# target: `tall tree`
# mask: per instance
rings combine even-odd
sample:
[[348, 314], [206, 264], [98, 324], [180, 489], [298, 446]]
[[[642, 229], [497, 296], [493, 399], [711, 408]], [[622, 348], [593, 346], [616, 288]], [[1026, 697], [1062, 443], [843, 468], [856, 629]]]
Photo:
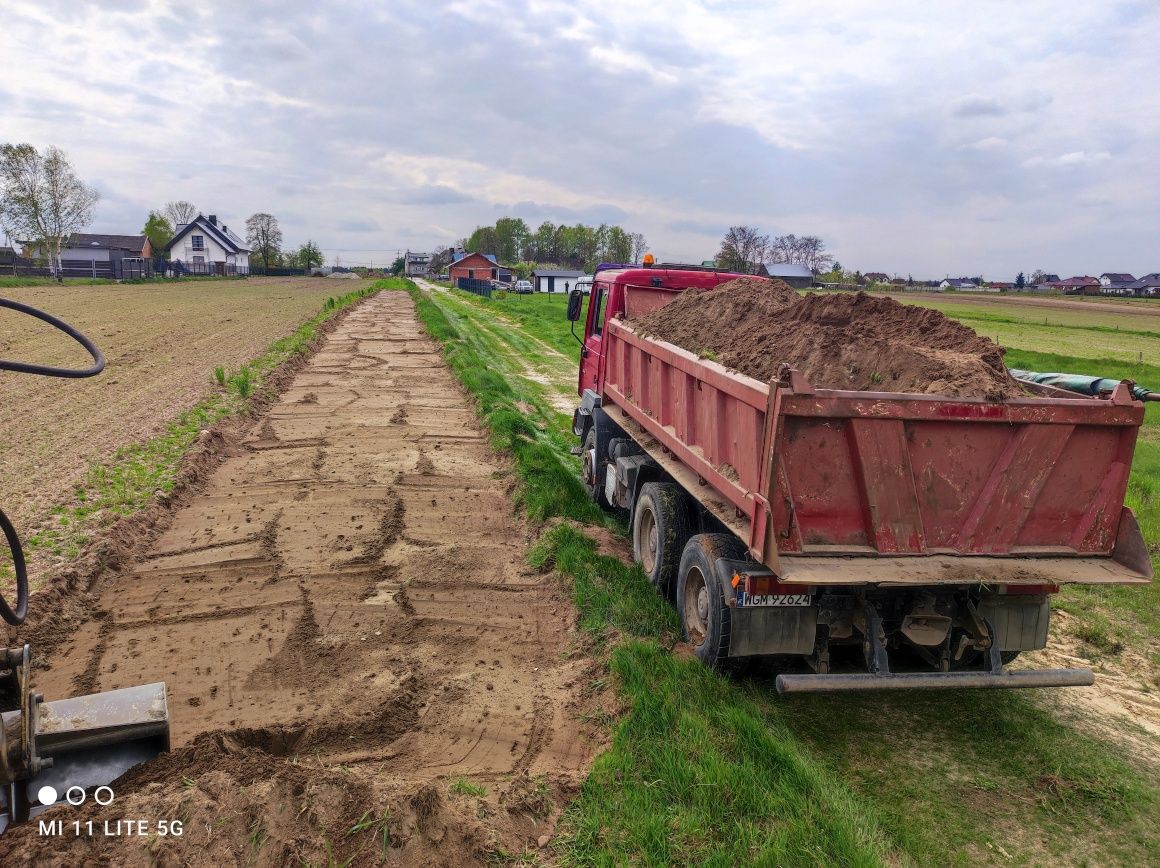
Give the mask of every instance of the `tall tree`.
[[93, 210], [100, 197], [99, 193], [79, 179], [64, 152], [51, 144], [41, 153], [31, 144], [0, 144], [0, 225], [8, 234], [26, 239], [50, 256], [54, 272], [61, 280], [60, 253], [63, 244], [71, 234], [85, 228], [91, 223]]
[[453, 252], [450, 248], [441, 246], [436, 248], [431, 257], [428, 267], [430, 275], [437, 276], [450, 266], [453, 256]]
[[640, 262], [647, 249], [647, 242], [644, 235], [638, 232], [630, 233], [630, 238], [632, 246], [632, 254], [630, 261], [636, 263]]
[[170, 222], [175, 229], [179, 226], [187, 224], [193, 221], [199, 213], [194, 204], [184, 200], [178, 200], [167, 203], [163, 210], [163, 214]]
[[513, 263], [519, 259], [530, 235], [530, 231], [522, 218], [504, 217], [497, 220], [495, 224], [495, 252], [500, 262], [507, 264]]
[[1016, 277], [1014, 282], [1014, 286], [1016, 290], [1023, 290], [1026, 285], [1026, 279], [1023, 272], [1019, 272]]
[[774, 262], [800, 264], [808, 267], [815, 274], [829, 269], [834, 261], [833, 255], [825, 253], [825, 243], [817, 236], [799, 236], [790, 234], [775, 237], [769, 244], [769, 258]]
[[1032, 285], [1036, 285], [1046, 282], [1047, 274], [1043, 269], [1037, 269], [1031, 275], [1030, 282]]
[[491, 226], [477, 227], [464, 246], [465, 251], [486, 254], [497, 254], [497, 237], [495, 228]]
[[405, 269], [405, 257], [399, 255], [393, 262], [390, 268], [391, 274], [398, 276], [403, 274]]
[[161, 213], [154, 211], [150, 211], [142, 232], [149, 240], [155, 256], [160, 256], [164, 254], [164, 249], [173, 236], [173, 228], [168, 219]]
[[747, 274], [756, 272], [759, 265], [764, 262], [770, 243], [769, 236], [761, 234], [758, 228], [744, 225], [730, 227], [722, 241], [717, 257], [717, 267], [724, 270]]
[[297, 267], [309, 270], [315, 267], [321, 266], [324, 262], [324, 256], [321, 250], [317, 244], [311, 240], [307, 240], [295, 251], [294, 256], [297, 263]]
[[277, 218], [267, 213], [259, 212], [252, 215], [246, 220], [247, 242], [251, 247], [254, 255], [261, 260], [267, 269], [279, 259], [282, 242], [282, 234]]

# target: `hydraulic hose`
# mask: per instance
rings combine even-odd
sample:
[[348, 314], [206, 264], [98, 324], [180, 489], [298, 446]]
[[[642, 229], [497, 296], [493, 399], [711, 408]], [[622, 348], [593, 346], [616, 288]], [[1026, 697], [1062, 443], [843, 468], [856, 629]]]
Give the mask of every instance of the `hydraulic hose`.
[[9, 548], [16, 575], [17, 600], [15, 610], [11, 609], [0, 593], [0, 617], [10, 625], [17, 626], [23, 623], [27, 615], [28, 603], [28, 585], [26, 565], [22, 546], [15, 529], [5, 514], [0, 509], [0, 525]]
[[48, 323], [71, 337], [83, 346], [93, 358], [93, 365], [83, 369], [61, 368], [0, 359], [0, 370], [66, 378], [84, 378], [94, 376], [104, 370], [105, 358], [100, 349], [87, 337], [67, 323], [37, 308], [4, 298], [0, 298], [0, 307], [7, 308], [29, 315]]
[[[64, 378], [86, 378], [100, 373], [105, 368], [105, 358], [100, 349], [86, 336], [64, 321], [32, 306], [0, 297], [0, 308], [7, 308], [39, 319], [51, 325], [74, 339], [92, 356], [93, 364], [86, 368], [62, 368], [0, 359], [0, 371], [9, 371]], [[11, 608], [0, 593], [0, 617], [10, 625], [17, 626], [23, 623], [27, 615], [29, 594], [27, 571], [23, 548], [15, 528], [5, 514], [0, 509], [0, 528], [3, 532], [15, 570], [17, 599], [15, 609]]]

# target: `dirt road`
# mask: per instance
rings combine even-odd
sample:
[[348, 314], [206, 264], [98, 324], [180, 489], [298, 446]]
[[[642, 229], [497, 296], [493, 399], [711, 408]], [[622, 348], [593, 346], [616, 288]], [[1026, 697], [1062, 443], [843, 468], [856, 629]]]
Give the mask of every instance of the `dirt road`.
[[[174, 754], [133, 772], [117, 789], [120, 816], [186, 815], [186, 836], [131, 843], [94, 839], [51, 842], [60, 863], [75, 863], [88, 855], [125, 864], [161, 856], [200, 864], [256, 861], [268, 864], [353, 858], [355, 863], [463, 864], [535, 847], [577, 785], [597, 745], [581, 733], [573, 697], [588, 662], [573, 649], [575, 616], [556, 589], [524, 564], [526, 534], [505, 493], [504, 470], [490, 453], [465, 398], [417, 322], [412, 302], [404, 292], [384, 292], [353, 311], [154, 546], [145, 560], [103, 586], [94, 619], [58, 651], [36, 687], [50, 698], [159, 680], [168, 682]], [[47, 849], [28, 827], [0, 840], [0, 862]]]

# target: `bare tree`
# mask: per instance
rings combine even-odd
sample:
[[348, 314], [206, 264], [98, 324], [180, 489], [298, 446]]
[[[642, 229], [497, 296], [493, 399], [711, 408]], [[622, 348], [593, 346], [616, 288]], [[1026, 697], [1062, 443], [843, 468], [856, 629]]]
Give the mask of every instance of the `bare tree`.
[[199, 213], [194, 204], [184, 200], [178, 200], [167, 203], [163, 210], [164, 217], [168, 218], [175, 230], [179, 226], [192, 222]]
[[438, 247], [432, 254], [428, 267], [429, 273], [437, 277], [444, 269], [448, 268], [452, 260], [453, 252], [450, 248], [444, 247]]
[[647, 242], [642, 233], [634, 232], [629, 235], [632, 245], [632, 256], [631, 261], [634, 263], [639, 263], [647, 249]]
[[757, 228], [742, 225], [730, 227], [722, 241], [717, 257], [717, 267], [729, 271], [748, 274], [757, 272], [761, 264], [765, 260], [770, 241], [768, 235], [762, 235]]
[[254, 253], [262, 260], [264, 266], [268, 271], [272, 261], [276, 261], [279, 257], [283, 238], [277, 218], [267, 213], [260, 212], [254, 214], [246, 220], [247, 240]]
[[61, 280], [60, 250], [69, 236], [85, 228], [91, 223], [93, 210], [100, 197], [99, 193], [78, 178], [65, 153], [51, 144], [42, 153], [30, 144], [0, 144], [0, 225], [8, 234], [24, 238], [50, 255], [54, 274]]
[[825, 243], [818, 236], [805, 236], [799, 237], [793, 234], [776, 236], [769, 245], [769, 254], [772, 262], [800, 264], [808, 267], [815, 274], [828, 270], [834, 261], [834, 256], [825, 253]]

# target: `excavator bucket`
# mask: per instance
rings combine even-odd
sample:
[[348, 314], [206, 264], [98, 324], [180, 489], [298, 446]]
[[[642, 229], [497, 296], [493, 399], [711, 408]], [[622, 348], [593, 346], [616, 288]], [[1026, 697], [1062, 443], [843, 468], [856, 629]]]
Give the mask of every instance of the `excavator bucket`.
[[4, 652], [7, 672], [0, 673], [0, 683], [9, 688], [5, 694], [19, 697], [21, 707], [0, 713], [0, 781], [1, 835], [11, 824], [24, 822], [73, 794], [73, 798], [113, 782], [127, 770], [169, 749], [169, 720], [165, 684], [160, 682], [48, 702], [28, 688], [29, 650], [27, 646]]

